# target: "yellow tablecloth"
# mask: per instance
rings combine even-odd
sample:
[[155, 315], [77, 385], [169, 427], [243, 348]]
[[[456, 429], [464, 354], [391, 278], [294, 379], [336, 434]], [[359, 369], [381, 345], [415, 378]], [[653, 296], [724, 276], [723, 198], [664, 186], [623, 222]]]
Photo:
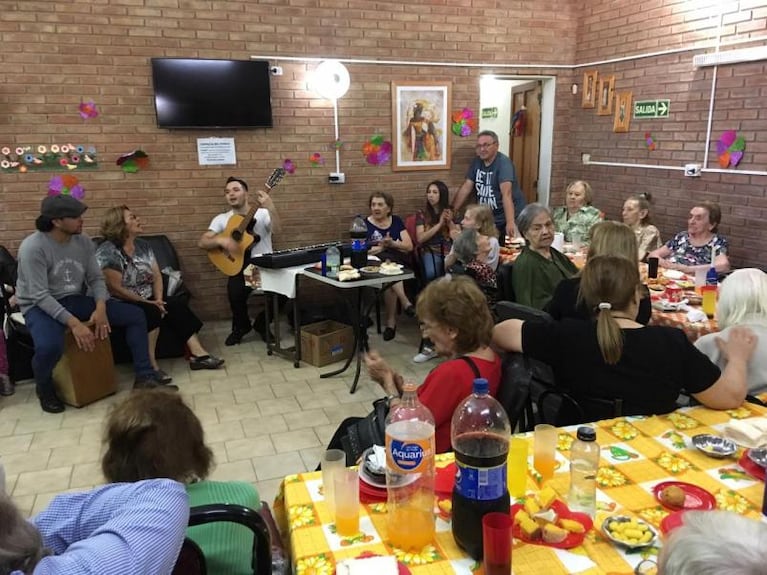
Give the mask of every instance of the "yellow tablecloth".
[[703, 322], [689, 323], [686, 312], [666, 312], [653, 309], [649, 324], [662, 326], [673, 327], [683, 330], [690, 341], [694, 342], [701, 336], [719, 331], [716, 319], [707, 319]]
[[[718, 508], [732, 510], [757, 519], [760, 515], [764, 484], [748, 475], [737, 465], [737, 458], [712, 459], [693, 447], [689, 438], [700, 433], [721, 433], [723, 426], [732, 420], [767, 416], [767, 409], [749, 403], [736, 410], [716, 411], [701, 407], [685, 408], [667, 415], [648, 417], [626, 417], [596, 422], [597, 439], [602, 449], [598, 479], [598, 499], [595, 529], [589, 532], [581, 546], [565, 551], [516, 541], [512, 553], [513, 570], [516, 575], [544, 573], [548, 575], [630, 573], [640, 560], [657, 556], [657, 546], [629, 553], [612, 545], [598, 529], [605, 517], [620, 513], [634, 514], [657, 526], [668, 513], [652, 495], [652, 487], [663, 480], [680, 480], [700, 486], [715, 496]], [[393, 554], [415, 575], [480, 574], [482, 568], [455, 546], [448, 521], [438, 517], [436, 541], [418, 554], [408, 554], [387, 545], [386, 503], [363, 504], [360, 535], [340, 539], [334, 532], [322, 494], [320, 472], [286, 476], [274, 506], [278, 521], [289, 537], [295, 575], [333, 575], [337, 561], [364, 553]], [[575, 438], [575, 427], [560, 429], [557, 456], [557, 470], [550, 484], [564, 500], [569, 486], [569, 449]], [[538, 489], [536, 472], [532, 468], [532, 434], [524, 434], [529, 441], [528, 491]], [[451, 453], [437, 457], [437, 467], [447, 465], [454, 459]]]

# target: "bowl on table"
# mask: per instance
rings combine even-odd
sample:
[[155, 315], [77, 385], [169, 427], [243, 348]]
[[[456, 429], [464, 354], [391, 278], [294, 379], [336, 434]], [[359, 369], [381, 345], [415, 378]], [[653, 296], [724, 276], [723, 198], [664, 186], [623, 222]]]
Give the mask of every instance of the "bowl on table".
[[657, 532], [650, 524], [641, 519], [625, 515], [609, 516], [602, 522], [602, 531], [608, 539], [621, 546], [633, 549], [648, 547], [653, 545], [657, 538]]
[[707, 455], [714, 458], [724, 458], [735, 454], [737, 450], [737, 445], [732, 441], [723, 437], [711, 434], [699, 434], [692, 437], [692, 442], [695, 447]]

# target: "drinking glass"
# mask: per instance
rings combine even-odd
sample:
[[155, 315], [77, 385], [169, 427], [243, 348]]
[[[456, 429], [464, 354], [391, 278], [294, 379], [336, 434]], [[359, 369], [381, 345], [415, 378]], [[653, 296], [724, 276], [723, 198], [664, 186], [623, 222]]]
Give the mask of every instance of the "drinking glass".
[[695, 269], [695, 278], [694, 280], [695, 290], [698, 294], [702, 294], [702, 287], [706, 285], [706, 278], [708, 270], [704, 267], [699, 267]]
[[512, 559], [512, 521], [509, 513], [492, 512], [484, 515], [482, 519], [483, 552], [484, 575], [510, 575]]
[[323, 491], [327, 508], [333, 519], [334, 517], [334, 483], [333, 479], [334, 475], [337, 471], [345, 468], [346, 459], [344, 451], [339, 449], [331, 449], [324, 452], [321, 459], [321, 464]]
[[507, 484], [510, 495], [514, 498], [520, 498], [524, 496], [526, 491], [528, 443], [526, 439], [515, 437], [510, 438], [509, 450], [507, 460]]
[[535, 426], [534, 437], [534, 466], [542, 478], [542, 483], [552, 478], [554, 473], [556, 445], [558, 437], [558, 432], [556, 427], [546, 424], [539, 424]]
[[579, 252], [582, 246], [582, 238], [580, 233], [576, 232], [571, 232], [571, 243], [576, 253]]
[[356, 469], [344, 468], [333, 473], [334, 490], [335, 518], [336, 531], [338, 535], [346, 537], [353, 536], [359, 532], [359, 516], [360, 512], [359, 489], [359, 475]]
[[702, 311], [710, 318], [714, 317], [716, 309], [717, 293], [717, 286], [710, 286], [706, 285], [701, 288], [702, 301], [701, 306]]

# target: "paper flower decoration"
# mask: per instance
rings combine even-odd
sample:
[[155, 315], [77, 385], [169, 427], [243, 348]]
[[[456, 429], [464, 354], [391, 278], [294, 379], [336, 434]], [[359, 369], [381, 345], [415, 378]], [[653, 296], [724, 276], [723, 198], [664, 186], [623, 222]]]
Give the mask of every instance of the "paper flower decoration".
[[721, 168], [725, 169], [730, 166], [735, 167], [739, 164], [743, 157], [746, 145], [745, 140], [742, 136], [738, 137], [735, 130], [729, 130], [724, 132], [717, 143], [717, 147], [718, 161]]
[[342, 140], [338, 139], [337, 139], [332, 142], [331, 143], [331, 149], [336, 150], [341, 150], [343, 146], [343, 144]]
[[650, 132], [646, 132], [645, 135], [645, 140], [646, 146], [649, 151], [654, 151], [656, 148], [656, 144], [654, 141]]
[[380, 166], [388, 162], [391, 158], [392, 150], [392, 146], [390, 141], [384, 141], [384, 137], [381, 135], [375, 135], [365, 142], [362, 148], [362, 151], [365, 156], [368, 163], [372, 165]]
[[[145, 169], [149, 164], [149, 156], [142, 150], [134, 150], [134, 151], [124, 154], [118, 157], [116, 164], [121, 167], [125, 173], [136, 173], [141, 169]], [[88, 157], [86, 154], [84, 158], [87, 163]]]
[[309, 160], [313, 168], [314, 167], [318, 167], [324, 164], [325, 162], [324, 158], [322, 157], [320, 153], [316, 152], [310, 156]]
[[296, 167], [293, 161], [289, 159], [285, 159], [283, 162], [283, 168], [287, 174], [294, 174], [296, 170]]
[[92, 119], [98, 117], [99, 113], [95, 103], [93, 100], [86, 102], [81, 102], [79, 106], [79, 114], [83, 120]]
[[460, 111], [454, 112], [452, 116], [452, 125], [451, 129], [454, 134], [461, 137], [469, 137], [477, 128], [476, 119], [472, 110], [468, 108], [464, 108]]
[[79, 200], [84, 199], [85, 191], [79, 183], [77, 178], [67, 174], [62, 176], [55, 176], [49, 181], [48, 196], [63, 195], [70, 195]]

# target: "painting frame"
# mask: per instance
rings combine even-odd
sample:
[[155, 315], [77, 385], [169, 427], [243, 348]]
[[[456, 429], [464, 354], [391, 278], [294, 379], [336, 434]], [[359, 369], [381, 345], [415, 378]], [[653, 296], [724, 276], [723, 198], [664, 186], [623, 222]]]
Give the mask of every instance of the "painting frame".
[[599, 80], [598, 102], [597, 113], [599, 115], [611, 115], [615, 88], [615, 76], [602, 76]]
[[449, 170], [451, 167], [451, 134], [450, 125], [452, 82], [448, 81], [426, 82], [391, 81], [392, 105], [392, 171]]
[[581, 104], [582, 108], [593, 108], [596, 106], [598, 86], [598, 70], [590, 70], [584, 72], [583, 77], [582, 96], [582, 100]]
[[631, 118], [633, 110], [633, 92], [629, 91], [617, 92], [615, 98], [615, 111], [613, 128], [613, 132], [618, 133], [625, 133], [629, 131]]

